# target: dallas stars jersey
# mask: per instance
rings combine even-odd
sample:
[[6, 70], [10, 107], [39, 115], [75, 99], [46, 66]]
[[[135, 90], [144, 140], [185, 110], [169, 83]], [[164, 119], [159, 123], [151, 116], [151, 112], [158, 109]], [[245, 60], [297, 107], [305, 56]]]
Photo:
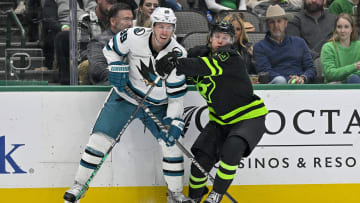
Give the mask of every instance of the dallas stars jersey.
[[228, 47], [221, 47], [212, 57], [208, 47], [202, 46], [190, 50], [190, 56], [199, 56], [198, 58], [192, 58], [180, 59], [177, 68], [177, 72], [188, 76], [192, 76], [196, 84], [196, 88], [206, 101], [208, 105], [210, 121], [214, 121], [221, 125], [233, 124], [241, 121], [247, 119], [255, 118], [261, 116], [266, 115], [268, 111], [263, 102], [258, 96], [254, 95], [253, 88], [242, 59], [238, 52]]
[[[129, 78], [128, 85], [138, 96], [144, 96], [150, 87], [149, 83], [152, 83], [158, 75], [155, 68], [156, 61], [171, 51], [175, 50], [180, 52], [182, 57], [187, 57], [187, 52], [173, 37], [170, 41], [163, 50], [162, 50], [154, 57], [150, 47], [152, 32], [151, 28], [136, 27], [127, 29], [116, 34], [108, 43], [103, 50], [105, 56], [109, 65], [109, 71], [116, 71], [123, 68], [129, 68]], [[169, 76], [166, 81], [160, 80], [155, 86], [147, 99], [147, 100], [153, 104], [163, 104], [167, 102], [168, 98], [178, 98], [183, 96], [186, 92], [186, 81], [184, 75], [176, 75], [176, 71], [173, 71]], [[119, 93], [124, 99], [131, 100], [130, 96], [124, 93]]]

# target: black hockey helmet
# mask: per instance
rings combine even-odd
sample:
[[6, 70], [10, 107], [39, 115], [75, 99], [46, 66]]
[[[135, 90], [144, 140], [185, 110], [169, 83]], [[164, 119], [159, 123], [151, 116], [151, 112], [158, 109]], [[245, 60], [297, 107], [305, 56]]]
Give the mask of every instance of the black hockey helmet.
[[218, 32], [225, 33], [230, 35], [233, 40], [235, 33], [235, 31], [233, 25], [228, 21], [222, 20], [218, 22], [216, 22], [213, 24], [211, 26], [210, 36], [212, 36], [214, 32]]

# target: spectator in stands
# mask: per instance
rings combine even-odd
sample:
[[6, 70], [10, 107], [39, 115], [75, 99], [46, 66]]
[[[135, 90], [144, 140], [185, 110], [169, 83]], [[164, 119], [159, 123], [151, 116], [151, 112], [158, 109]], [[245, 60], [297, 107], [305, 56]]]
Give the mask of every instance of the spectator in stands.
[[182, 5], [177, 1], [179, 0], [162, 0], [160, 3], [161, 7], [171, 8], [174, 11], [181, 11], [182, 9]]
[[360, 9], [357, 9], [360, 8], [360, 1], [359, 1], [356, 7], [356, 9], [354, 9], [355, 11], [355, 15], [354, 13], [355, 17], [356, 20], [355, 23], [357, 26], [358, 31], [360, 27]]
[[134, 23], [132, 23], [136, 26], [143, 27], [151, 27], [150, 16], [156, 8], [160, 6], [159, 1], [160, 0], [140, 0], [139, 5], [139, 7], [136, 15], [136, 19]]
[[287, 34], [291, 36], [297, 36], [303, 38], [307, 44], [311, 51], [313, 58], [314, 59], [320, 56], [321, 48], [331, 37], [333, 32], [333, 28], [335, 24], [336, 15], [330, 13], [324, 10], [324, 0], [304, 0], [304, 9], [300, 12], [295, 15], [289, 22], [287, 29]]
[[287, 16], [284, 10], [278, 5], [270, 6], [267, 10], [265, 20], [269, 30], [266, 35], [264, 40], [262, 40], [255, 44], [254, 49], [254, 55], [257, 72], [268, 72], [270, 84], [301, 84], [310, 82], [314, 77], [316, 73], [310, 51], [304, 40], [298, 37], [291, 36], [287, 36], [285, 31], [288, 23]]
[[45, 0], [44, 3], [42, 11], [43, 18], [42, 23], [42, 27], [40, 41], [41, 46], [43, 49], [43, 53], [45, 58], [44, 63], [44, 67], [39, 69], [41, 70], [45, 70], [52, 69], [54, 60], [54, 54], [55, 49], [54, 44], [56, 34], [61, 31], [61, 25], [59, 21], [58, 22], [57, 9], [57, 5], [55, 1], [56, 0]]
[[245, 67], [247, 67], [248, 74], [256, 74], [255, 63], [254, 65], [253, 56], [253, 47], [252, 43], [249, 42], [247, 34], [245, 28], [244, 30], [244, 25], [241, 17], [239, 13], [232, 13], [226, 16], [225, 16], [223, 20], [224, 20], [231, 23], [234, 27], [235, 32], [234, 41], [234, 45], [239, 52], [242, 57], [244, 61]]
[[42, 11], [41, 10], [41, 5], [39, 0], [18, 0], [18, 4], [17, 7], [14, 12], [18, 15], [25, 15], [24, 20], [26, 23], [28, 28], [28, 32], [26, 32], [28, 39], [29, 42], [35, 42], [39, 40], [39, 23], [41, 16]]
[[[212, 19], [214, 19], [218, 17], [220, 12], [229, 11], [240, 10], [245, 11], [247, 10], [246, 5], [246, 0], [199, 0], [199, 7], [200, 11], [204, 13], [203, 14], [207, 16], [209, 22], [211, 23]], [[220, 20], [221, 20], [224, 15], [223, 16], [222, 16]]]
[[[55, 50], [57, 63], [57, 67], [59, 70], [59, 81], [61, 85], [66, 85], [70, 84], [70, 62], [69, 57], [70, 45], [69, 47], [70, 39], [69, 31], [70, 29], [70, 17], [69, 0], [55, 0], [57, 4], [58, 10], [58, 16], [59, 22], [61, 26], [61, 32], [57, 33], [55, 40]], [[87, 24], [84, 22], [91, 22], [93, 26], [91, 27], [87, 27], [87, 29], [91, 29], [90, 32], [92, 36], [100, 34], [102, 29], [105, 29], [106, 13], [112, 4], [107, 2], [107, 0], [97, 0], [97, 2], [90, 1], [86, 4], [83, 5], [83, 9], [82, 10], [78, 4], [77, 7], [77, 15], [79, 24], [78, 26]], [[84, 45], [89, 39], [89, 35], [84, 35], [84, 33], [79, 30], [78, 36], [82, 36], [77, 40], [83, 42], [80, 46], [80, 51], [84, 50]], [[91, 12], [91, 20], [89, 14]]]
[[334, 14], [338, 15], [341, 13], [346, 13], [351, 15], [355, 14], [354, 9], [354, 7], [358, 5], [359, 1], [360, 0], [334, 0], [329, 7], [329, 11]]
[[[84, 61], [84, 64], [80, 64], [79, 67], [85, 66], [85, 70], [87, 66], [87, 46], [90, 40], [98, 35], [107, 28], [108, 24], [108, 14], [111, 6], [117, 2], [121, 2], [124, 0], [97, 0], [94, 8], [93, 1], [84, 2], [83, 9], [78, 8], [77, 17], [78, 15], [78, 27], [81, 29], [78, 29], [79, 42], [80, 56], [80, 61]], [[69, 0], [56, 0], [58, 7], [58, 12], [59, 20], [62, 25], [62, 32], [58, 33], [55, 40], [55, 45], [57, 61], [57, 65], [59, 69], [59, 79], [61, 84], [69, 84], [70, 80], [69, 53], [69, 18]], [[134, 0], [127, 1], [128, 2], [133, 2], [135, 4]]]
[[355, 24], [353, 18], [348, 14], [342, 13], [337, 18], [333, 36], [330, 41], [325, 44], [322, 49], [321, 54], [321, 60], [325, 82], [331, 83], [335, 82], [348, 83], [360, 83], [360, 41], [357, 41], [358, 34], [357, 33]]
[[246, 32], [255, 32], [257, 31], [254, 25], [247, 21], [244, 15], [244, 13], [228, 11], [227, 10], [223, 10], [219, 12], [216, 15], [216, 22], [220, 22], [224, 17], [231, 14], [232, 13], [237, 13], [237, 15], [239, 15], [242, 21]]
[[117, 3], [110, 9], [109, 14], [109, 23], [110, 27], [107, 29], [100, 35], [92, 39], [88, 45], [89, 74], [89, 77], [91, 84], [98, 84], [96, 85], [108, 84], [108, 68], [107, 70], [108, 65], [105, 57], [102, 51], [108, 41], [117, 33], [127, 28], [132, 27], [133, 19], [133, 12], [132, 14], [133, 9], [128, 4], [122, 3]]
[[303, 0], [250, 0], [247, 4], [248, 7], [251, 8], [252, 12], [260, 17], [264, 17], [267, 10], [267, 8], [271, 5], [275, 5], [277, 4], [287, 12], [296, 12], [300, 11], [303, 5]]

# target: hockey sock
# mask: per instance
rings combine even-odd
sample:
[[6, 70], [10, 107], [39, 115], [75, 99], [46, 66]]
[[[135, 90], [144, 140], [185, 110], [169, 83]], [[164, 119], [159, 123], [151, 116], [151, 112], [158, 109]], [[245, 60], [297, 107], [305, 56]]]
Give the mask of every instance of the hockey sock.
[[[193, 163], [191, 166], [191, 172], [189, 182], [189, 197], [195, 199], [203, 198], [201, 197], [206, 194], [207, 194], [208, 190], [206, 187], [206, 185], [208, 177], [203, 174]], [[197, 160], [200, 165], [204, 168], [206, 172], [209, 172], [213, 166], [215, 162], [215, 161], [211, 159], [208, 155], [200, 151], [199, 150], [195, 156], [195, 160]]]
[[162, 146], [163, 154], [163, 158], [162, 162], [163, 172], [164, 178], [167, 184], [168, 188], [171, 192], [182, 192], [183, 188], [184, 176], [184, 158], [183, 158], [181, 150], [176, 146], [166, 147], [165, 142], [161, 141], [160, 144]]
[[76, 181], [81, 184], [85, 184], [85, 183], [90, 176], [92, 172], [96, 169], [101, 160], [105, 155], [106, 151], [108, 150], [111, 145], [113, 140], [109, 137], [103, 134], [97, 133], [91, 135], [89, 141], [87, 145], [80, 161], [80, 165], [77, 172], [75, 179], [75, 181]]
[[223, 146], [222, 151], [219, 167], [217, 171], [214, 183], [213, 188], [214, 191], [220, 194], [225, 194], [225, 193], [231, 184], [235, 176], [240, 160], [244, 153], [247, 147], [247, 143], [240, 137], [236, 136], [230, 136], [225, 142]]

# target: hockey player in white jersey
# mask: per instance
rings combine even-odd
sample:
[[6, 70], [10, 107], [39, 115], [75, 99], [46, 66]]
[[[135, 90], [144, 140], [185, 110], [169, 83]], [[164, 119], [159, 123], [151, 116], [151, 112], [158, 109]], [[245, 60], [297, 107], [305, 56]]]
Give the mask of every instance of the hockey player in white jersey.
[[[153, 13], [150, 18], [152, 22], [151, 28], [141, 28], [143, 27], [130, 28], [116, 34], [112, 40], [105, 46], [103, 52], [109, 65], [109, 80], [113, 87], [98, 117], [87, 145], [82, 157], [75, 179], [73, 187], [65, 192], [64, 199], [68, 202], [75, 202], [77, 197], [88, 179], [120, 132], [136, 108], [137, 104], [136, 99], [141, 100], [150, 88], [149, 84], [153, 83], [158, 74], [155, 68], [156, 60], [161, 58], [169, 52], [176, 50], [179, 54], [179, 57], [187, 57], [187, 52], [173, 37], [176, 26], [176, 18], [172, 9], [159, 7]], [[163, 131], [159, 130], [155, 123], [141, 110], [136, 114], [135, 118], [139, 118], [159, 142], [163, 153], [163, 160], [162, 165], [164, 178], [168, 186], [167, 199], [167, 203], [192, 203], [191, 199], [187, 197], [182, 193], [184, 172], [183, 161], [183, 154], [175, 145], [175, 140], [182, 141], [181, 133], [183, 129], [184, 123], [182, 118], [183, 110], [183, 97], [187, 90], [185, 75], [176, 75], [176, 71], [172, 71], [167, 78], [158, 82], [154, 87], [144, 103], [162, 122], [170, 127], [168, 135]], [[131, 98], [135, 95], [138, 99]]]

